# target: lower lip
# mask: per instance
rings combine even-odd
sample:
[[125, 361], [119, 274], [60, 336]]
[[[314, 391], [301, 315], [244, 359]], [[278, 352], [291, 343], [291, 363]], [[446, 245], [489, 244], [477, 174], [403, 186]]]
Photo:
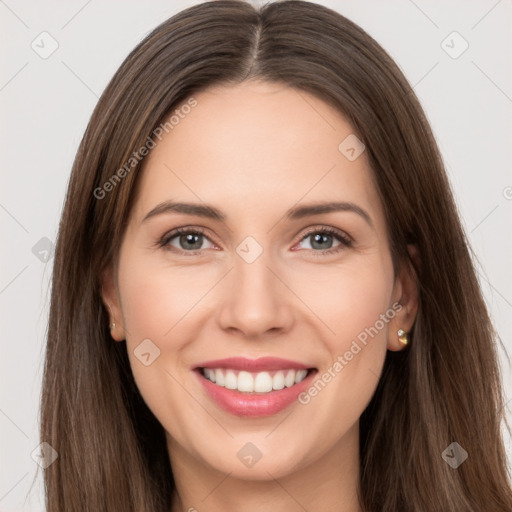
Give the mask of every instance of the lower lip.
[[201, 370], [196, 370], [195, 372], [210, 398], [223, 409], [232, 414], [243, 417], [262, 417], [274, 415], [285, 409], [297, 400], [299, 394], [304, 391], [309, 386], [317, 370], [311, 371], [303, 381], [290, 387], [262, 394], [250, 394], [241, 392], [216, 385], [202, 375]]

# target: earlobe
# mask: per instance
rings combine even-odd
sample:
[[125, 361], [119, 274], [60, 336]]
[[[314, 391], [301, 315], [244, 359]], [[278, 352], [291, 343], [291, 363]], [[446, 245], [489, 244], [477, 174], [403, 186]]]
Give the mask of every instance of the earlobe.
[[114, 281], [113, 270], [111, 265], [102, 271], [100, 279], [101, 283], [101, 287], [100, 292], [102, 301], [107, 310], [109, 317], [109, 328], [112, 338], [117, 341], [121, 341], [125, 339], [125, 333], [122, 321], [122, 315], [118, 291]]
[[395, 288], [397, 295], [394, 299], [402, 306], [400, 310], [392, 320], [389, 325], [388, 338], [388, 349], [392, 351], [397, 351], [401, 350], [411, 343], [411, 339], [410, 332], [414, 324], [417, 315], [419, 303], [419, 285], [416, 270], [420, 268], [420, 257], [416, 245], [408, 245], [408, 251], [411, 259], [402, 262], [399, 274], [396, 279]]

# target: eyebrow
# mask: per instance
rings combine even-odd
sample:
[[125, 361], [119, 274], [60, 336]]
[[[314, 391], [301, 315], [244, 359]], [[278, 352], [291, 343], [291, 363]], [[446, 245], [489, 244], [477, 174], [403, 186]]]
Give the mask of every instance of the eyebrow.
[[[284, 217], [289, 220], [297, 220], [308, 216], [317, 215], [335, 212], [351, 212], [360, 216], [368, 223], [370, 227], [374, 228], [373, 222], [368, 212], [356, 204], [349, 202], [321, 202], [297, 206], [290, 209], [285, 213]], [[226, 215], [221, 211], [212, 205], [169, 201], [164, 201], [156, 206], [146, 214], [141, 223], [145, 222], [149, 219], [158, 215], [169, 213], [178, 213], [185, 214], [207, 218], [223, 222], [226, 220]]]

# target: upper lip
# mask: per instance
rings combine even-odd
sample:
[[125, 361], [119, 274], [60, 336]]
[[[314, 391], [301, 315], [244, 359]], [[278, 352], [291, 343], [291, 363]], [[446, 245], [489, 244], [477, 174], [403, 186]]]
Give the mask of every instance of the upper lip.
[[273, 357], [264, 357], [256, 359], [249, 359], [241, 357], [232, 357], [230, 358], [226, 358], [202, 362], [196, 365], [195, 364], [195, 369], [202, 368], [221, 368], [237, 370], [243, 370], [251, 372], [270, 371], [288, 369], [310, 369], [314, 367], [291, 360]]

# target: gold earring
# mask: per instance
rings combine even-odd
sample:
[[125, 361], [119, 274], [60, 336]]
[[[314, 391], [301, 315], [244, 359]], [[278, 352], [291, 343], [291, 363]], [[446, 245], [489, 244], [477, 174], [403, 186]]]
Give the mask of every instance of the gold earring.
[[408, 335], [404, 330], [400, 329], [399, 328], [397, 335], [398, 333], [398, 337], [401, 344], [405, 346], [408, 344]]

